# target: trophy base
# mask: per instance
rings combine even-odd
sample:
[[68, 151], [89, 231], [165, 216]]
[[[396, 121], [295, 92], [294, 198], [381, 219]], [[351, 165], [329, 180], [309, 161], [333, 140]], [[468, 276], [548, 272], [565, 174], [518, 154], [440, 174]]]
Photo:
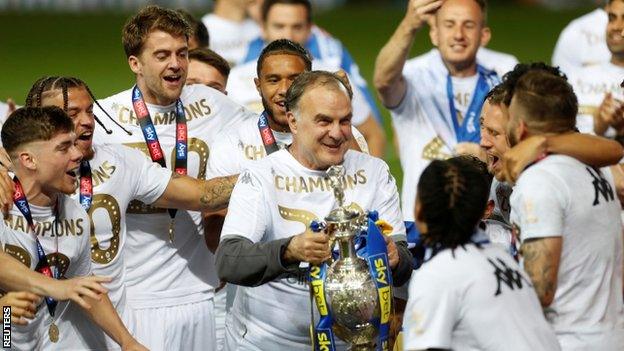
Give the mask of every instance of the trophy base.
[[352, 351], [375, 351], [376, 349], [374, 344], [361, 344], [359, 345], [353, 345], [347, 350]]

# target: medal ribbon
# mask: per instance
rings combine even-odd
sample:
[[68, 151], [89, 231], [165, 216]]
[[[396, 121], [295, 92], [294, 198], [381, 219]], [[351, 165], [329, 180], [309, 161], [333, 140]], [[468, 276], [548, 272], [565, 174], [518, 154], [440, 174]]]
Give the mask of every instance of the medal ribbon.
[[[144, 138], [152, 161], [156, 162], [165, 168], [167, 167], [163, 151], [159, 142], [156, 130], [140, 89], [135, 85], [132, 91], [132, 99], [133, 107], [143, 133]], [[187, 141], [188, 137], [185, 111], [181, 99], [177, 99], [175, 107], [176, 121], [176, 134], [175, 157], [174, 169], [175, 173], [182, 175], [187, 175], [187, 157], [188, 153], [187, 146]], [[176, 209], [167, 209], [172, 220], [174, 219], [177, 211]]]
[[480, 140], [480, 121], [479, 117], [485, 98], [490, 90], [498, 81], [498, 77], [494, 71], [490, 71], [477, 64], [477, 72], [479, 77], [473, 95], [472, 99], [465, 116], [460, 127], [457, 115], [457, 111], [455, 107], [452, 79], [449, 73], [447, 77], [447, 95], [451, 117], [456, 136], [458, 142], [471, 142], [478, 143]]
[[93, 188], [91, 168], [88, 161], [82, 160], [79, 169], [80, 173], [80, 193], [79, 200], [84, 210], [88, 212], [92, 204]]
[[258, 127], [267, 156], [268, 155], [279, 150], [276, 140], [269, 125], [268, 118], [268, 113], [265, 109], [260, 116], [258, 122]]
[[393, 307], [392, 277], [390, 269], [386, 243], [383, 236], [373, 218], [368, 218], [368, 228], [366, 240], [366, 255], [362, 258], [365, 258], [368, 264], [370, 273], [375, 283], [377, 290], [380, 306], [380, 318], [370, 321], [378, 328], [379, 332], [377, 347], [378, 351], [389, 351], [389, 339], [390, 323]]
[[[59, 279], [59, 267], [53, 271], [51, 268], [46, 256], [45, 252], [37, 236], [32, 216], [32, 213], [22, 186], [20, 182], [16, 176], [13, 177], [15, 191], [13, 197], [13, 201], [27, 221], [29, 228], [33, 233], [35, 238], [38, 263], [34, 270], [48, 277], [55, 279]], [[45, 297], [45, 301], [49, 312], [52, 317], [54, 317], [56, 308], [58, 303], [57, 301], [50, 297]], [[55, 219], [54, 226], [56, 227], [57, 223]]]

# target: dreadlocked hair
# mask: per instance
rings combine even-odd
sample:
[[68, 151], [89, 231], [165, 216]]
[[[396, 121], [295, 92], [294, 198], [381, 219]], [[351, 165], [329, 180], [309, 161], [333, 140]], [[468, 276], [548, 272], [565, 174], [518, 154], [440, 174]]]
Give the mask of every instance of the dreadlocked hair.
[[[68, 112], [68, 106], [69, 102], [68, 95], [68, 90], [72, 88], [84, 88], [87, 92], [95, 104], [105, 113], [108, 118], [120, 128], [130, 135], [132, 134], [110, 116], [108, 112], [100, 105], [88, 85], [79, 78], [66, 76], [47, 76], [39, 79], [33, 84], [27, 96], [25, 105], [28, 107], [42, 107], [42, 99], [56, 95], [60, 89], [63, 99], [63, 111]], [[94, 115], [95, 121], [106, 131], [107, 135], [112, 133], [101, 121], [98, 117]]]
[[422, 236], [427, 245], [454, 249], [469, 242], [485, 210], [489, 194], [490, 180], [484, 173], [486, 168], [480, 167], [473, 157], [460, 156], [445, 161], [435, 160], [425, 169], [419, 180], [417, 195], [421, 205], [421, 217], [427, 226], [427, 234]]

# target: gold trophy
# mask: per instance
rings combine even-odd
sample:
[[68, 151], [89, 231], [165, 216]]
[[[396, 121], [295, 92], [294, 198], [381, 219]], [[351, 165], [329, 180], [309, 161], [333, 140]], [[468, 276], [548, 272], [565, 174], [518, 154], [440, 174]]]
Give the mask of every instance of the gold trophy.
[[338, 206], [329, 213], [325, 220], [326, 231], [333, 244], [336, 240], [339, 247], [339, 258], [331, 263], [328, 268], [324, 286], [327, 300], [333, 320], [333, 330], [336, 336], [350, 344], [352, 351], [361, 350], [374, 350], [378, 331], [371, 321], [374, 317], [379, 317], [380, 313], [379, 299], [375, 283], [372, 278], [367, 262], [356, 255], [355, 242], [356, 234], [367, 227], [367, 214], [360, 210], [358, 206], [345, 206], [343, 188], [345, 171], [343, 166], [333, 166], [328, 169], [327, 174]]

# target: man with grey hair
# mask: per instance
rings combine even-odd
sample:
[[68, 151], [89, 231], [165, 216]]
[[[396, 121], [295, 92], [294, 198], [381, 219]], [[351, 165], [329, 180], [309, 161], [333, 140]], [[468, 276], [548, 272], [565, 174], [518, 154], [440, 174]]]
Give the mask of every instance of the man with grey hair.
[[309, 225], [312, 220], [326, 216], [335, 207], [335, 199], [331, 188], [326, 181], [326, 170], [332, 165], [343, 165], [346, 172], [342, 181], [346, 202], [365, 210], [374, 210], [393, 227], [391, 236], [386, 241], [394, 283], [401, 286], [408, 278], [411, 272], [410, 258], [405, 241], [405, 228], [402, 221], [396, 184], [384, 161], [347, 148], [351, 137], [351, 122], [352, 110], [349, 90], [336, 74], [320, 71], [301, 73], [287, 91], [286, 104], [288, 122], [293, 136], [293, 143], [286, 149], [277, 151], [258, 161], [247, 165], [233, 191], [223, 229], [216, 259], [218, 274], [222, 280], [239, 285], [229, 320], [226, 325], [226, 349], [297, 350], [309, 350], [311, 344], [310, 333], [310, 311], [309, 289], [305, 279], [306, 271], [300, 269], [300, 263], [320, 264], [330, 258], [329, 237], [324, 233], [310, 232]]

